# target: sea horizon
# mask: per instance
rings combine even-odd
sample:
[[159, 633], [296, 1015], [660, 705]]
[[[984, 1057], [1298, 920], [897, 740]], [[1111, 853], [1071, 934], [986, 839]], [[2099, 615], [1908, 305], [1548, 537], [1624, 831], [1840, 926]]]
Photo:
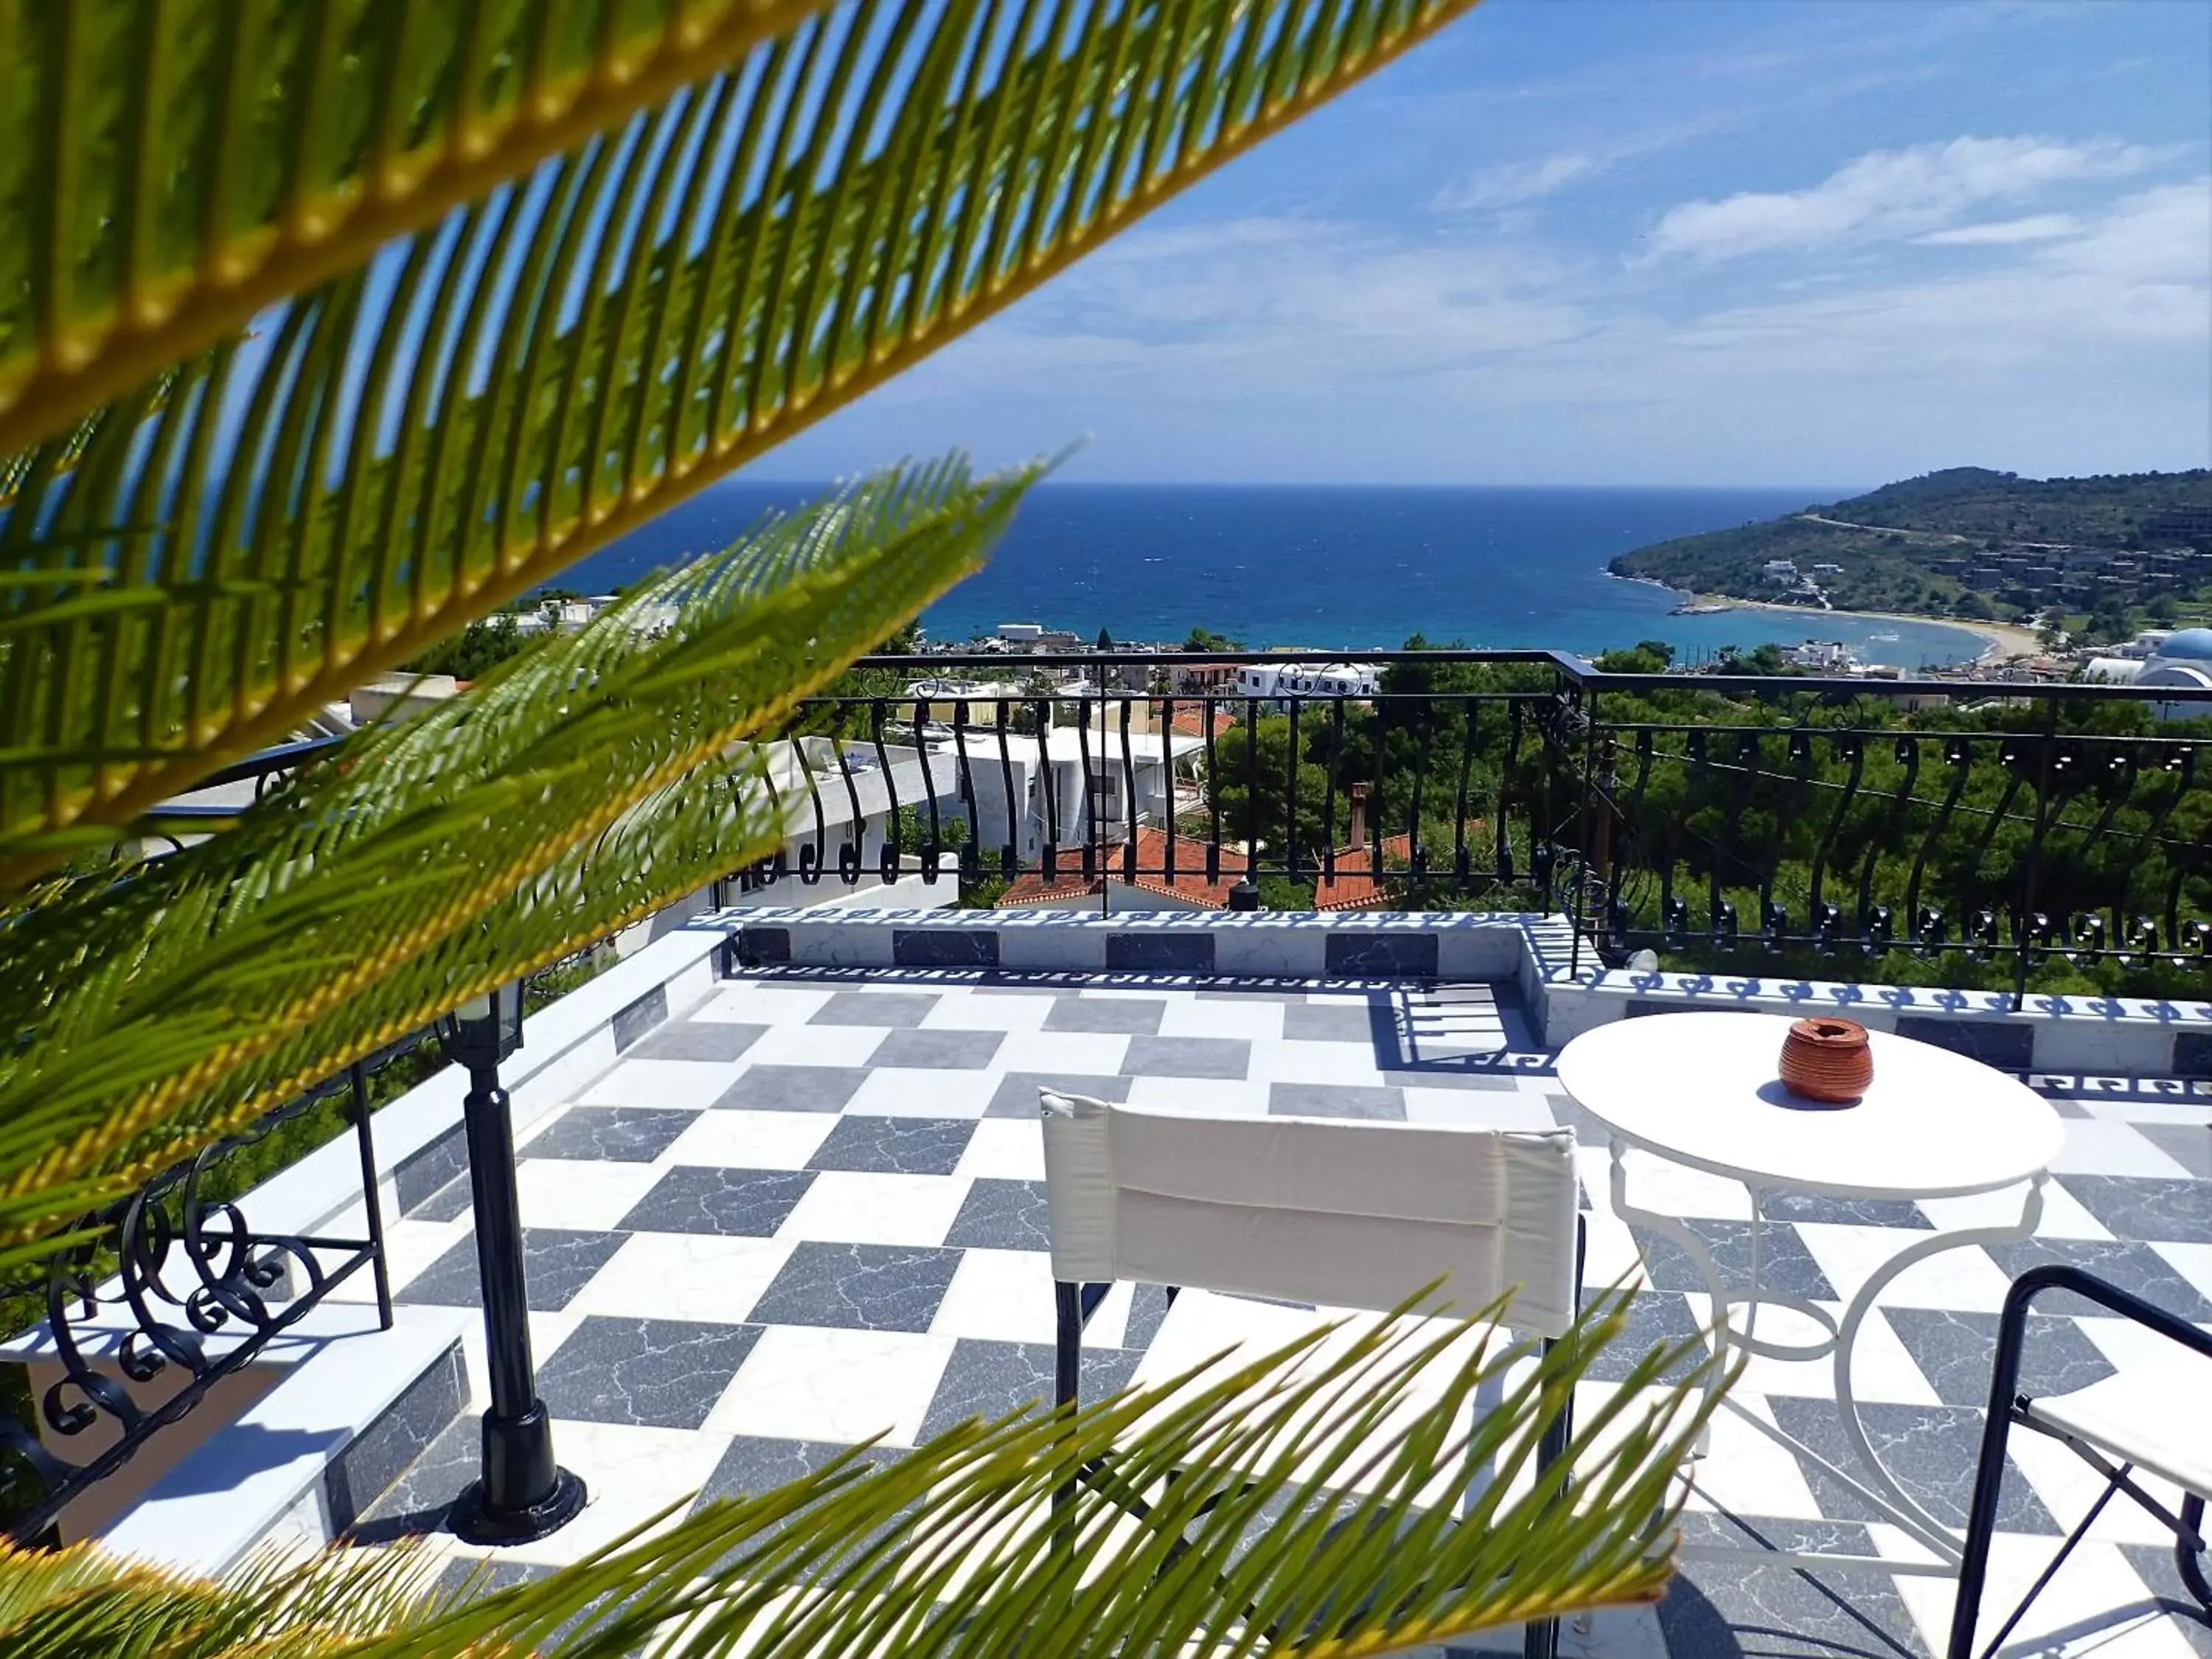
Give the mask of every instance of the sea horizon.
[[[1910, 669], [1973, 660], [1990, 638], [1963, 624], [1826, 612], [1739, 609], [1697, 616], [1670, 615], [1681, 595], [1654, 583], [1613, 576], [1606, 566], [1615, 556], [1670, 538], [1761, 521], [1839, 495], [1832, 487], [1751, 488], [1048, 483], [1033, 490], [986, 567], [929, 606], [921, 618], [926, 640], [944, 645], [989, 636], [1001, 623], [1030, 623], [1131, 642], [1177, 642], [1201, 627], [1254, 648], [1390, 649], [1418, 635], [1431, 645], [1563, 650], [1586, 655], [1659, 639], [1686, 659], [1812, 638], [1843, 641], [1863, 661]], [[790, 511], [826, 494], [831, 486], [739, 479], [714, 487], [568, 570], [559, 585], [604, 591], [726, 544], [770, 511]]]

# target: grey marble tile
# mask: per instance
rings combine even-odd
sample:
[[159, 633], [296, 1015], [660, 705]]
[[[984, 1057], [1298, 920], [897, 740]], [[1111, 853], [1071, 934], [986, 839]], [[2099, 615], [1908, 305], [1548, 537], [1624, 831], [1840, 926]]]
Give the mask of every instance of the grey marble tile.
[[1154, 1285], [1133, 1285], [1130, 1311], [1127, 1322], [1122, 1346], [1126, 1350], [1141, 1354], [1154, 1339], [1171, 1305], [1172, 1297], [1170, 1288]]
[[753, 1319], [761, 1322], [926, 1333], [962, 1256], [957, 1249], [811, 1243], [801, 1243], [753, 1309]]
[[[2212, 1128], [2196, 1125], [2137, 1123], [2133, 1129], [2202, 1181], [2212, 1182]], [[2207, 1203], [2212, 1205], [2212, 1190], [2208, 1190]]]
[[[1948, 1526], [1963, 1527], [1972, 1489], [1981, 1441], [1983, 1413], [1962, 1407], [1864, 1403], [1859, 1412], [1870, 1443], [1904, 1491]], [[1856, 1468], [1833, 1400], [1768, 1395], [1778, 1425], [1820, 1456], [1846, 1471]], [[1997, 1523], [2003, 1531], [2043, 1534], [2063, 1532], [2009, 1456]], [[1875, 1522], [1883, 1518], [1875, 1509], [1802, 1455], [1797, 1460], [1825, 1516]]]
[[[1887, 1322], [1938, 1398], [1948, 1406], [1984, 1407], [1989, 1400], [1999, 1320], [1997, 1315], [1906, 1308], [1886, 1308], [1878, 1316]], [[2023, 1350], [2021, 1389], [2032, 1395], [2069, 1393], [2114, 1374], [2114, 1369], [2074, 1319], [2057, 1315], [2031, 1314]]]
[[[617, 1251], [628, 1236], [623, 1232], [527, 1227], [524, 1231], [524, 1252], [528, 1305], [533, 1311], [556, 1311], [566, 1306]], [[394, 1296], [401, 1303], [467, 1307], [481, 1305], [477, 1243], [472, 1235], [454, 1244]]]
[[1453, 1056], [1398, 1066], [1384, 1065], [1380, 1073], [1388, 1083], [1397, 1085], [1472, 1091], [1512, 1091], [1519, 1088], [1515, 1073], [1500, 1069], [1487, 1057], [1460, 1057]]
[[2057, 1182], [2118, 1238], [2150, 1243], [2212, 1243], [2212, 1184], [2193, 1179], [2099, 1175], [2064, 1175]]
[[1250, 1042], [1243, 1039], [1137, 1036], [1130, 1037], [1122, 1069], [1124, 1075], [1204, 1078], [1241, 1080], [1247, 1077], [1250, 1055]]
[[399, 1161], [392, 1172], [396, 1200], [403, 1214], [413, 1214], [418, 1203], [447, 1188], [456, 1176], [465, 1175], [469, 1168], [465, 1127], [458, 1122], [434, 1140]]
[[539, 1393], [555, 1418], [635, 1425], [694, 1429], [700, 1427], [759, 1337], [760, 1327], [678, 1320], [589, 1316], [538, 1366]]
[[[831, 1443], [739, 1436], [732, 1438], [700, 1493], [691, 1513], [713, 1503], [759, 1498], [823, 1470], [854, 1448]], [[728, 1563], [777, 1537], [795, 1523], [804, 1525], [806, 1510], [771, 1520], [722, 1559]], [[877, 1445], [858, 1451], [852, 1458], [860, 1479], [898, 1462], [900, 1452]], [[854, 1537], [847, 1547], [851, 1553], [863, 1552], [889, 1531], [889, 1522]], [[799, 1576], [808, 1580], [817, 1577], [824, 1563], [801, 1569]], [[842, 1479], [831, 1488], [839, 1493], [851, 1490]], [[903, 1516], [914, 1512], [911, 1504], [896, 1512]], [[830, 1562], [851, 1559], [842, 1553]]]
[[952, 1175], [975, 1131], [975, 1121], [967, 1119], [842, 1116], [807, 1164], [809, 1170], [939, 1175]]
[[1213, 988], [1201, 988], [1194, 992], [1194, 1000], [1200, 1001], [1232, 1001], [1246, 999], [1255, 999], [1283, 1003], [1304, 1003], [1308, 999], [1305, 991], [1279, 988], [1274, 984], [1256, 982], [1230, 988], [1217, 986]]
[[1405, 1092], [1399, 1087], [1277, 1082], [1270, 1085], [1269, 1110], [1273, 1115], [1394, 1121], [1406, 1120]]
[[1137, 998], [1088, 998], [1056, 999], [1042, 1027], [1046, 1031], [1114, 1033], [1152, 1036], [1157, 1035], [1167, 1006], [1164, 1001]]
[[894, 1030], [887, 1033], [870, 1060], [873, 1068], [898, 1067], [948, 1070], [982, 1070], [988, 1068], [1004, 1040], [1004, 1033], [988, 1030]]
[[714, 1103], [714, 1108], [823, 1113], [840, 1113], [869, 1074], [867, 1067], [784, 1065], [754, 1065]]
[[436, 1363], [422, 1372], [392, 1403], [324, 1467], [322, 1480], [325, 1506], [333, 1528], [345, 1530], [460, 1419], [468, 1392], [461, 1346], [457, 1342]]
[[1127, 1076], [1016, 1072], [1006, 1073], [986, 1109], [986, 1116], [1036, 1119], [1040, 1115], [1039, 1093], [1043, 1088], [1115, 1103], [1127, 1102], [1133, 1079]]
[[[1701, 1328], [1690, 1303], [1680, 1294], [1641, 1291], [1631, 1296], [1626, 1324], [1621, 1334], [1595, 1356], [1588, 1375], [1594, 1381], [1618, 1382], [1626, 1378], [1654, 1348], [1700, 1338]], [[1701, 1352], [1686, 1355], [1664, 1371], [1666, 1381], [1679, 1380], [1693, 1373], [1703, 1357]], [[1602, 1288], [1585, 1287], [1582, 1304], [1586, 1308], [1602, 1297]]]
[[773, 1236], [814, 1181], [815, 1172], [684, 1165], [670, 1170], [623, 1218], [623, 1227], [629, 1231], [765, 1237]]
[[[1683, 1563], [1657, 1611], [1670, 1659], [1917, 1659], [1927, 1652], [1908, 1610], [1889, 1579], [1875, 1572], [1808, 1571], [1763, 1564], [1696, 1560]], [[1737, 1547], [1873, 1554], [1865, 1528], [1850, 1523], [1758, 1516], [1735, 1517], [1692, 1511], [1681, 1516], [1685, 1541]]]
[[2197, 1032], [2179, 1032], [2176, 1034], [2173, 1053], [2173, 1069], [2175, 1076], [2185, 1078], [2212, 1078], [2212, 1033]]
[[611, 1033], [617, 1053], [624, 1053], [668, 1018], [665, 983], [657, 984], [615, 1014], [611, 1023]]
[[997, 932], [975, 928], [927, 928], [924, 929], [895, 929], [892, 933], [893, 959], [898, 966], [917, 968], [995, 968], [1000, 959]]
[[769, 1028], [763, 1025], [709, 1020], [689, 1020], [662, 1026], [641, 1040], [625, 1057], [664, 1060], [726, 1062], [738, 1060]]
[[[957, 1341], [922, 1426], [922, 1438], [931, 1437], [971, 1417], [991, 1420], [1030, 1409], [1051, 1407], [1054, 1389], [1055, 1349], [1051, 1344], [1025, 1344], [963, 1339]], [[1114, 1349], [1085, 1349], [1082, 1358], [1079, 1388], [1081, 1400], [1094, 1403], [1126, 1387], [1140, 1358], [1136, 1352]]]
[[961, 1248], [1047, 1250], [1051, 1247], [1046, 1184], [1042, 1182], [984, 1177], [975, 1180], [945, 1239], [948, 1245]]
[[1216, 938], [1209, 933], [1148, 933], [1119, 932], [1109, 934], [1106, 940], [1106, 963], [1109, 970], [1152, 970], [1210, 975], [1214, 966]]
[[452, 1502], [481, 1472], [481, 1421], [479, 1413], [465, 1411], [449, 1425], [368, 1504], [348, 1531], [349, 1540], [366, 1543], [390, 1542], [404, 1537], [424, 1535], [441, 1530]]
[[[2161, 1600], [2169, 1613], [2168, 1625], [2178, 1631], [2203, 1659], [2212, 1659], [2212, 1623], [2199, 1613], [2191, 1616], [2200, 1607], [2184, 1583], [2176, 1564], [2172, 1547], [2165, 1545], [2119, 1545], [2122, 1555], [2154, 1595]], [[2208, 1566], [2208, 1576], [2212, 1577], [2212, 1566]]]
[[1358, 1003], [1333, 1000], [1328, 1002], [1310, 1002], [1285, 1008], [1283, 1036], [1286, 1040], [1367, 1043], [1380, 1036], [1395, 1044], [1396, 1025], [1391, 1008], [1383, 1002]]
[[[2008, 1278], [2016, 1278], [2032, 1267], [2054, 1261], [2069, 1262], [2190, 1322], [2212, 1322], [2212, 1302], [2148, 1244], [2141, 1243], [2040, 1238], [1983, 1247]], [[2037, 1298], [2036, 1311], [2095, 1316], [2109, 1311], [2069, 1293], [2061, 1291]]]
[[1937, 1016], [1899, 1014], [1896, 1023], [1897, 1035], [1962, 1054], [2001, 1070], [2024, 1072], [2032, 1066], [2033, 1026], [1979, 1020], [1960, 1020]]
[[911, 1028], [919, 1026], [940, 999], [936, 993], [835, 992], [810, 1020], [810, 1024]]
[[1327, 935], [1324, 945], [1326, 971], [1332, 976], [1386, 978], [1435, 978], [1438, 970], [1438, 939], [1434, 933], [1358, 933], [1333, 931]]
[[464, 1173], [405, 1212], [408, 1218], [439, 1222], [453, 1221], [470, 1213], [473, 1204], [472, 1183], [468, 1175]]
[[736, 944], [738, 960], [747, 967], [787, 963], [791, 955], [790, 932], [787, 927], [748, 927], [740, 929]]
[[1929, 1231], [1933, 1226], [1925, 1215], [1911, 1200], [1845, 1199], [1765, 1188], [1759, 1194], [1760, 1215], [1771, 1222], [1873, 1226]]
[[[1765, 1288], [1821, 1301], [1839, 1299], [1792, 1226], [1769, 1222], [1761, 1227], [1760, 1283]], [[1705, 1243], [1725, 1281], [1732, 1287], [1741, 1287], [1748, 1281], [1751, 1265], [1751, 1223], [1734, 1220], [1689, 1217], [1684, 1224]], [[1671, 1241], [1641, 1229], [1632, 1229], [1656, 1289], [1676, 1292], [1705, 1292], [1709, 1286], [1688, 1256]]]
[[519, 1158], [548, 1158], [601, 1162], [653, 1162], [697, 1120], [696, 1113], [687, 1110], [627, 1107], [570, 1107], [519, 1150]]

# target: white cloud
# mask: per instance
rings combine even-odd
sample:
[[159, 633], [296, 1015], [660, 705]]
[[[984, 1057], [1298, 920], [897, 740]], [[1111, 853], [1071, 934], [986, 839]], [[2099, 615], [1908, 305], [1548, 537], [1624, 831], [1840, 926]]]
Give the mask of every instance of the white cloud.
[[1930, 233], [1914, 240], [1923, 245], [1948, 246], [2005, 246], [2068, 238], [2081, 234], [2084, 228], [2081, 220], [2071, 214], [2046, 214], [1998, 222], [1984, 222]]
[[1868, 153], [1845, 164], [1817, 185], [1796, 192], [1752, 192], [1679, 204], [1662, 217], [1649, 239], [1652, 252], [1717, 260], [1771, 251], [1914, 236], [1934, 231], [1985, 203], [2026, 199], [2058, 184], [2136, 174], [2165, 158], [2158, 150], [2104, 138], [2079, 143], [2021, 136], [2004, 138], [1966, 138]]
[[1505, 208], [1544, 198], [1601, 169], [1604, 164], [1587, 153], [1560, 152], [1540, 159], [1491, 167], [1439, 191], [1433, 204], [1440, 211], [1477, 211]]

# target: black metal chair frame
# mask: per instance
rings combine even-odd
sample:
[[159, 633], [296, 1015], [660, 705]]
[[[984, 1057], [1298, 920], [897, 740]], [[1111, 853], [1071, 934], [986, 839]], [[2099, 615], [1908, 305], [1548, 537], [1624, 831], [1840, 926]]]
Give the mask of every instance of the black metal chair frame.
[[[1079, 1406], [1082, 1338], [1089, 1321], [1111, 1286], [1055, 1281], [1057, 1318], [1054, 1401], [1057, 1408], [1066, 1413]], [[1545, 1429], [1537, 1446], [1536, 1473], [1539, 1480], [1565, 1456], [1572, 1437], [1572, 1399]], [[1559, 1620], [1553, 1618], [1528, 1621], [1524, 1627], [1523, 1659], [1558, 1659]], [[1577, 1215], [1574, 1285], [1577, 1306], [1581, 1304], [1587, 1237], [1586, 1218]], [[1077, 1481], [1096, 1482], [1101, 1463], [1094, 1459], [1054, 1495], [1054, 1509], [1064, 1510], [1073, 1500]], [[1108, 1496], [1140, 1520], [1150, 1510], [1136, 1493], [1109, 1492]], [[1541, 1352], [1549, 1353], [1556, 1343], [1547, 1338], [1540, 1343]], [[1170, 1552], [1170, 1563], [1187, 1552], [1187, 1545]], [[1181, 1287], [1166, 1287], [1170, 1307]], [[1565, 1500], [1571, 1488], [1563, 1483], [1560, 1498]], [[1203, 1516], [1218, 1498], [1198, 1511]]]
[[2029, 1270], [2016, 1280], [2007, 1297], [2001, 1322], [1990, 1398], [1958, 1586], [1948, 1659], [1972, 1659], [1975, 1631], [1996, 1519], [2009, 1433], [2017, 1425], [2068, 1445], [2106, 1479], [2105, 1489], [1984, 1650], [1984, 1658], [1995, 1653], [2082, 1539], [2115, 1492], [2124, 1492], [2175, 1534], [2176, 1565], [2185, 1584], [2201, 1606], [2206, 1623], [2212, 1623], [2212, 1589], [2205, 1576], [2204, 1498], [2186, 1494], [2176, 1514], [2152, 1497], [2133, 1479], [2133, 1465], [2113, 1462], [2105, 1451], [2031, 1414], [2032, 1397], [2019, 1392], [2019, 1377], [2028, 1315], [2037, 1297], [2058, 1290], [2071, 1292], [2210, 1359], [2212, 1336], [2161, 1309], [2070, 1265], [2049, 1265]]

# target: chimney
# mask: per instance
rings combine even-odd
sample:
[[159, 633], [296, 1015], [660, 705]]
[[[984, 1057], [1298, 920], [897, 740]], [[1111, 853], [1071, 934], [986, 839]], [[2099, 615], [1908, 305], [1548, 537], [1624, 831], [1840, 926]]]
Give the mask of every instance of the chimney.
[[1364, 782], [1353, 782], [1349, 786], [1350, 815], [1350, 846], [1356, 849], [1365, 846], [1367, 839], [1366, 809], [1370, 786]]

